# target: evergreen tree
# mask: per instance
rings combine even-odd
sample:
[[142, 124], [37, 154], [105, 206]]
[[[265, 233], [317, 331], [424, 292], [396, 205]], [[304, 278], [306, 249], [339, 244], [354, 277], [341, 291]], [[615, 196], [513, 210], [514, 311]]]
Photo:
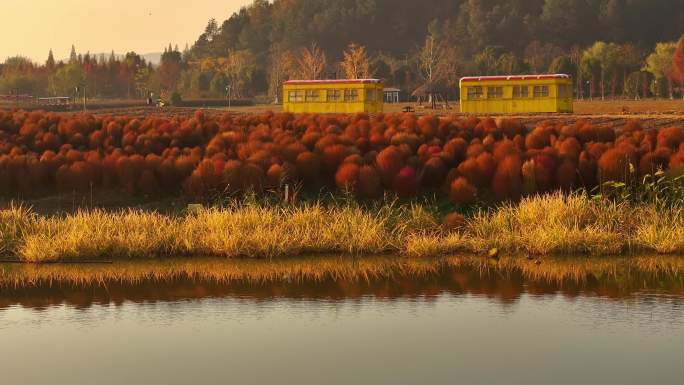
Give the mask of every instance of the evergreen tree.
[[78, 58], [75, 47], [72, 43], [70, 54], [69, 64], [72, 64], [78, 62]]
[[52, 49], [51, 50], [50, 48], [48, 57], [46, 61], [46, 68], [50, 71], [54, 70], [56, 64], [55, 61]]

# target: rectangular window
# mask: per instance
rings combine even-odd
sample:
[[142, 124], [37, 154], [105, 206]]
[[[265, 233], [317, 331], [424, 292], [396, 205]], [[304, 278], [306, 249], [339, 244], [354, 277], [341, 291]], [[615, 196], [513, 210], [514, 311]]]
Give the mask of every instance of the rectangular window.
[[376, 100], [376, 90], [374, 89], [367, 89], [366, 92], [365, 101], [368, 102], [375, 102]]
[[481, 86], [477, 86], [473, 87], [468, 87], [467, 90], [467, 96], [469, 100], [477, 99], [481, 99], [483, 96], [483, 90]]
[[534, 97], [537, 98], [545, 97], [549, 97], [549, 86], [544, 85], [546, 86], [534, 86]]
[[328, 89], [326, 95], [327, 93], [327, 101], [330, 102], [338, 102], [342, 100], [342, 94], [341, 90], [337, 89]]
[[513, 89], [513, 98], [528, 98], [529, 96], [529, 88], [526, 86], [514, 86]]
[[503, 87], [488, 87], [487, 90], [487, 98], [490, 99], [499, 99], [503, 98]]
[[292, 103], [304, 102], [304, 92], [301, 90], [292, 90], [288, 92], [288, 101]]
[[306, 90], [306, 94], [305, 97], [307, 102], [316, 102], [320, 101], [320, 91], [318, 90]]
[[347, 102], [354, 102], [358, 101], [359, 97], [359, 93], [358, 89], [347, 89], [345, 90], [344, 91], [344, 101]]

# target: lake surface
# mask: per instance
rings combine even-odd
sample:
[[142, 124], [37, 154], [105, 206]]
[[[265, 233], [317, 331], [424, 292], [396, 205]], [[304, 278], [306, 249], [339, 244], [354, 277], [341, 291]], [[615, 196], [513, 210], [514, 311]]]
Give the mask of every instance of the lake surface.
[[[359, 279], [336, 279], [326, 276], [314, 281], [294, 279], [218, 281], [197, 275], [149, 278], [136, 280], [103, 276], [97, 267], [86, 267], [79, 274], [100, 274], [100, 283], [89, 281], [79, 285], [46, 280], [42, 268], [0, 267], [5, 286], [0, 291], [0, 380], [4, 384], [488, 384], [681, 384], [684, 377], [684, 285], [680, 274], [627, 273], [600, 275], [594, 271], [580, 280], [538, 279], [523, 270], [440, 265], [440, 269]], [[15, 279], [23, 273], [39, 277], [31, 284]], [[132, 264], [118, 268], [131, 272]]]

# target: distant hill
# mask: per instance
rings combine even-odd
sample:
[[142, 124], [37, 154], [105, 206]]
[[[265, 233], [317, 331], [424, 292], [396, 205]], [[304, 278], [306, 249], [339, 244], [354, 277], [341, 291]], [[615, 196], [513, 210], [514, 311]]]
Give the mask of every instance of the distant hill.
[[152, 65], [157, 65], [160, 63], [162, 54], [161, 52], [153, 52], [155, 53], [150, 53], [142, 54], [141, 56], [148, 62], [154, 64]]
[[[150, 53], [140, 54], [140, 56], [144, 58], [147, 62], [151, 63], [154, 65], [160, 64], [162, 52], [154, 52]], [[107, 59], [112, 53], [98, 53], [92, 54], [89, 55], [99, 58], [103, 54]], [[115, 53], [115, 57], [118, 59], [121, 59], [126, 55], [124, 54]], [[69, 61], [68, 57], [60, 60], [67, 63]]]

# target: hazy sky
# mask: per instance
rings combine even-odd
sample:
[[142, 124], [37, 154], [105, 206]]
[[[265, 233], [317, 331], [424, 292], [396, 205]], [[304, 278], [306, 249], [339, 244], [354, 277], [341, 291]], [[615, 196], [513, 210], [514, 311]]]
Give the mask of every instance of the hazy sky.
[[80, 54], [88, 51], [92, 53], [109, 52], [113, 49], [117, 54], [133, 50], [141, 54], [162, 51], [169, 43], [176, 44], [182, 49], [186, 43], [193, 44], [211, 17], [217, 18], [219, 24], [242, 6], [251, 3], [251, 0], [0, 0], [0, 61], [9, 56], [22, 55], [43, 63], [51, 47], [57, 60], [67, 58], [73, 43]]

